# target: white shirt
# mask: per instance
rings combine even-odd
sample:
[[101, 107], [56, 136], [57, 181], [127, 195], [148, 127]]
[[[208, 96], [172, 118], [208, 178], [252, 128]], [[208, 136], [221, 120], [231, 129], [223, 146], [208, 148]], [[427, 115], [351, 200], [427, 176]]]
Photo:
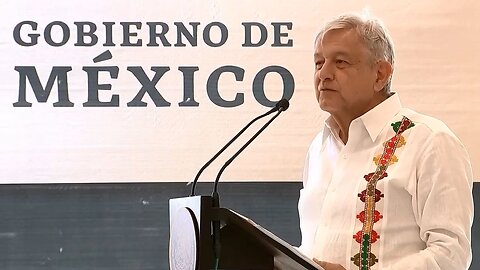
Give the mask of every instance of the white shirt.
[[[350, 123], [348, 143], [344, 145], [338, 135], [339, 128], [331, 118], [327, 119], [325, 129], [317, 135], [310, 147], [307, 157], [299, 203], [300, 224], [302, 235], [301, 251], [309, 257], [342, 265], [347, 269], [385, 269], [392, 270], [417, 269], [421, 270], [440, 269], [444, 270], [467, 269], [471, 262], [471, 228], [473, 220], [472, 173], [468, 155], [462, 144], [443, 122], [402, 107], [397, 93], [386, 100], [365, 114]], [[368, 260], [373, 260], [372, 265], [361, 268], [352, 262], [352, 257], [361, 252], [360, 245], [353, 236], [359, 232], [359, 242], [367, 227], [357, 216], [366, 209], [366, 203], [361, 201], [359, 194], [367, 188], [365, 176], [379, 168], [373, 160], [384, 152], [384, 143], [391, 138], [398, 140], [394, 154], [389, 156], [390, 164], [386, 170], [387, 176], [376, 183], [377, 202], [373, 201], [378, 221], [373, 220], [373, 229], [380, 238], [367, 246]], [[415, 124], [404, 131], [399, 138], [393, 138], [396, 133], [391, 124], [402, 120], [405, 116]], [[370, 207], [373, 200], [368, 200]]]

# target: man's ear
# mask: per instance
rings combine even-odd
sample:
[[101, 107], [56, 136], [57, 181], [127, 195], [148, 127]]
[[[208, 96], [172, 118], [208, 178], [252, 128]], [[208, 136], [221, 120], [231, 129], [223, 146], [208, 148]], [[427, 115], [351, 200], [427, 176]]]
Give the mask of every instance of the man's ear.
[[393, 72], [393, 68], [391, 64], [388, 61], [384, 60], [379, 60], [376, 64], [376, 80], [374, 84], [374, 88], [376, 92], [380, 92], [385, 86], [387, 83]]

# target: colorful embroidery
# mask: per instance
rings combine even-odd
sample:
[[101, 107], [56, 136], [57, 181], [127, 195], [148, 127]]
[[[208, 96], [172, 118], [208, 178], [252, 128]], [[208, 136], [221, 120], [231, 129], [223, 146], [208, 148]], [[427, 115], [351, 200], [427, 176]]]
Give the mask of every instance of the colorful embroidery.
[[373, 228], [374, 224], [384, 217], [375, 207], [376, 202], [380, 201], [384, 196], [381, 191], [376, 188], [377, 183], [388, 175], [386, 171], [388, 166], [398, 162], [398, 158], [394, 154], [397, 148], [403, 147], [406, 143], [402, 133], [406, 130], [414, 126], [413, 122], [404, 116], [402, 120], [391, 124], [396, 134], [384, 143], [383, 153], [375, 156], [373, 160], [377, 167], [375, 171], [364, 176], [364, 178], [367, 182], [366, 189], [357, 195], [364, 204], [364, 210], [359, 213], [356, 217], [363, 223], [362, 230], [356, 233], [353, 237], [360, 245], [360, 249], [358, 253], [351, 258], [352, 262], [361, 270], [369, 270], [371, 266], [375, 265], [378, 261], [377, 256], [371, 252], [371, 245], [377, 241], [380, 237], [378, 233]]
[[387, 165], [387, 161], [388, 161], [388, 165], [391, 165], [397, 162], [398, 162], [398, 158], [394, 155], [390, 156], [384, 156], [379, 154], [373, 158], [374, 163], [378, 166], [381, 165]]

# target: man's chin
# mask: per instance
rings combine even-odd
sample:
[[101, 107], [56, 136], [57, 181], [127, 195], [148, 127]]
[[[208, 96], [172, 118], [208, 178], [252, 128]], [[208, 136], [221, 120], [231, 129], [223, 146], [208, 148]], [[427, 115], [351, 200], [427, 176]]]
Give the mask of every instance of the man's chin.
[[320, 100], [319, 101], [319, 106], [321, 110], [327, 112], [332, 113], [333, 110], [334, 112], [334, 108], [331, 103], [330, 105], [328, 102], [327, 102]]

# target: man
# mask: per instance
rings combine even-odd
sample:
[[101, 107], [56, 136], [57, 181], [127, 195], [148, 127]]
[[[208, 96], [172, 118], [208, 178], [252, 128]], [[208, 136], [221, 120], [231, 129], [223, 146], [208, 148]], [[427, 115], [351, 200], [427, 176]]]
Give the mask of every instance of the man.
[[314, 82], [316, 95], [320, 108], [330, 114], [323, 131], [318, 134], [310, 146], [304, 172], [304, 187], [301, 191], [299, 208], [302, 243], [300, 250], [316, 261], [326, 270], [349, 269], [428, 270], [439, 269], [446, 270], [467, 269], [471, 261], [471, 227], [473, 219], [472, 172], [468, 155], [460, 142], [450, 130], [440, 121], [402, 107], [397, 93], [390, 92], [394, 61], [393, 45], [389, 36], [379, 21], [354, 15], [343, 15], [326, 24], [315, 41], [315, 67]]

